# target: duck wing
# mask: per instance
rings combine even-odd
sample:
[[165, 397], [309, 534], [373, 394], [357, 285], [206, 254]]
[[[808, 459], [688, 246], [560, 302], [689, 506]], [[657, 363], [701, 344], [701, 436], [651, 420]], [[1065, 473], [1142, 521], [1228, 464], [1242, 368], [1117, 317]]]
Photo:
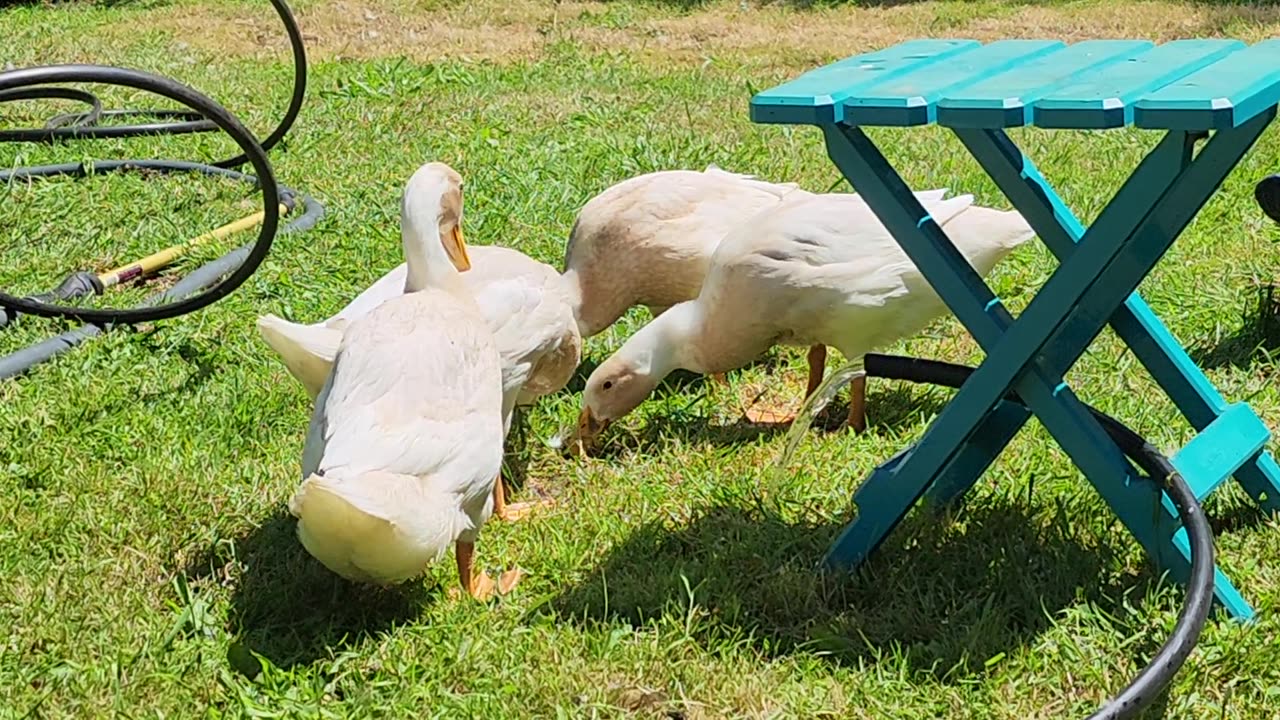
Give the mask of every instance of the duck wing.
[[422, 477], [465, 459], [484, 457], [487, 446], [501, 447], [501, 400], [498, 358], [492, 337], [474, 312], [440, 290], [429, 289], [387, 301], [347, 328], [334, 362], [333, 371], [317, 399], [304, 453], [304, 471], [340, 468], [352, 473], [376, 470]]

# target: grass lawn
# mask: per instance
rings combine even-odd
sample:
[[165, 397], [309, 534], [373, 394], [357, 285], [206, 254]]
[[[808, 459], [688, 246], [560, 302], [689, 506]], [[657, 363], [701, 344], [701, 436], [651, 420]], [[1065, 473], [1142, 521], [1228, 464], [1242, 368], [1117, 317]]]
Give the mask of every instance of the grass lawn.
[[[448, 560], [408, 587], [376, 592], [342, 583], [302, 550], [284, 504], [294, 488], [310, 403], [253, 329], [263, 311], [310, 322], [326, 317], [400, 260], [397, 218], [401, 185], [424, 160], [446, 160], [467, 178], [465, 229], [471, 243], [511, 245], [558, 267], [576, 209], [608, 185], [645, 171], [718, 165], [819, 191], [842, 187], [813, 129], [755, 126], [746, 117], [749, 94], [820, 63], [913, 36], [1151, 37], [1235, 36], [1252, 42], [1280, 33], [1280, 8], [1215, 2], [783, 2], [453, 0], [296, 0], [312, 58], [308, 106], [273, 161], [281, 182], [321, 199], [329, 214], [312, 232], [281, 236], [263, 267], [237, 294], [196, 315], [107, 336], [0, 388], [0, 718], [376, 717], [961, 718], [1082, 718], [1142, 667], [1174, 623], [1182, 592], [1163, 583], [1125, 529], [1036, 422], [1024, 429], [958, 512], [941, 520], [913, 514], [857, 578], [820, 578], [812, 569], [848, 517], [851, 493], [869, 470], [920, 435], [950, 393], [873, 380], [867, 436], [811, 431], [782, 475], [771, 470], [784, 438], [740, 422], [743, 405], [765, 390], [782, 401], [802, 390], [803, 352], [781, 349], [716, 392], [697, 379], [671, 386], [614, 429], [601, 457], [564, 461], [541, 442], [576, 416], [580, 380], [534, 409], [512, 464], [524, 497], [541, 491], [559, 502], [518, 524], [490, 523], [477, 548], [489, 567], [520, 565], [530, 573], [515, 593], [487, 607], [447, 595], [457, 578]], [[76, 61], [128, 65], [174, 77], [216, 98], [264, 134], [284, 107], [291, 73], [283, 33], [265, 1], [144, 0], [118, 3], [19, 4], [0, 9], [1, 60], [18, 66]], [[1258, 292], [1280, 269], [1280, 235], [1252, 201], [1253, 183], [1280, 168], [1280, 135], [1273, 127], [1203, 211], [1142, 291], [1230, 400], [1245, 400], [1280, 429], [1280, 384]], [[121, 177], [10, 186], [0, 200], [0, 286], [17, 293], [45, 290], [70, 270], [113, 266], [237, 218], [257, 201], [238, 185], [206, 180]], [[1261, 613], [1252, 628], [1215, 620], [1151, 718], [1272, 718], [1280, 701], [1280, 523], [1257, 515], [1233, 485], [1210, 502], [1220, 563]], [[1014, 133], [1083, 217], [1092, 219], [1156, 135]], [[1191, 431], [1109, 330], [1068, 376], [1080, 395], [1172, 452]], [[948, 187], [1007, 208], [996, 188], [945, 132], [874, 133], [915, 188]], [[225, 137], [190, 136], [52, 146], [0, 145], [4, 167], [111, 157], [216, 159], [232, 152]], [[1050, 253], [1032, 241], [1001, 265], [990, 281], [1017, 311], [1054, 268]], [[953, 318], [890, 351], [976, 364], [982, 354]], [[641, 309], [586, 345], [590, 368], [647, 318]], [[55, 332], [57, 324], [27, 318], [0, 335], [1, 354]], [[5, 106], [4, 126], [42, 124], [54, 105]], [[112, 107], [154, 106], [158, 100], [115, 89], [103, 94]], [[143, 296], [168, 277], [112, 296]], [[221, 254], [237, 237], [199, 255]]]

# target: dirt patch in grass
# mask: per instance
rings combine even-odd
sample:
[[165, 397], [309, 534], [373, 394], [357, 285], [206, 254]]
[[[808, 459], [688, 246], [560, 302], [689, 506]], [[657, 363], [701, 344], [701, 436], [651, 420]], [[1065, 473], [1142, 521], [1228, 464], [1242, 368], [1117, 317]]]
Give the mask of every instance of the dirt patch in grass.
[[[890, 7], [844, 7], [801, 11], [786, 6], [719, 3], [686, 13], [675, 13], [658, 6], [595, 2], [477, 1], [448, 4], [393, 0], [342, 0], [304, 3], [296, 10], [314, 59], [402, 56], [425, 61], [452, 58], [505, 62], [540, 58], [556, 42], [569, 41], [596, 52], [620, 51], [654, 62], [722, 60], [758, 67], [796, 68], [913, 37], [961, 36], [987, 41], [1004, 37], [1048, 37], [1076, 41], [1090, 38], [1135, 37], [1157, 40], [1224, 35], [1255, 41], [1280, 33], [1280, 7], [1225, 6], [1163, 1], [1136, 3], [1085, 2], [1056, 6], [1028, 4], [929, 2]], [[203, 4], [153, 10], [156, 26], [198, 47], [239, 55], [276, 54], [286, 45], [276, 19], [267, 11], [236, 5]]]

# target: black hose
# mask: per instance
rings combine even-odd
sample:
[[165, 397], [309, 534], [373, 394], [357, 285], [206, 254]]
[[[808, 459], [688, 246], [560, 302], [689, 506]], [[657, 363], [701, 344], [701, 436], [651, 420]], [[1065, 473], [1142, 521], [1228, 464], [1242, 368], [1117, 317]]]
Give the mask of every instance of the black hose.
[[1280, 223], [1280, 174], [1269, 176], [1260, 181], [1255, 188], [1255, 197], [1260, 207], [1273, 221]]
[[[25, 180], [33, 178], [64, 177], [80, 178], [97, 173], [124, 172], [135, 171], [161, 173], [187, 172], [257, 184], [257, 177], [239, 171], [197, 163], [177, 161], [127, 160], [111, 160], [88, 163], [69, 163], [34, 167], [18, 168], [11, 171], [0, 171], [0, 184], [13, 179]], [[104, 288], [95, 275], [81, 271], [70, 275], [55, 289], [25, 298], [31, 301], [46, 304], [55, 301], [66, 301], [89, 295], [102, 293]], [[280, 229], [282, 233], [303, 231], [311, 228], [325, 215], [324, 207], [308, 196], [282, 185], [279, 189], [280, 202], [292, 213], [300, 201], [305, 212]], [[17, 317], [18, 313], [0, 306], [0, 330], [4, 328]], [[167, 293], [165, 299], [179, 299], [182, 293]], [[228, 273], [235, 266], [223, 264], [220, 259], [216, 261]], [[251, 245], [244, 246], [245, 252], [235, 255], [243, 259]], [[138, 307], [150, 307], [155, 303], [147, 303]], [[0, 359], [1, 364], [12, 356]], [[6, 376], [0, 371], [0, 379]]]
[[253, 167], [262, 195], [264, 216], [257, 241], [243, 263], [220, 282], [201, 292], [170, 304], [144, 308], [99, 310], [41, 302], [0, 292], [0, 307], [12, 312], [45, 317], [59, 317], [97, 324], [129, 324], [167, 319], [199, 310], [226, 296], [249, 278], [269, 253], [279, 222], [280, 193], [267, 155], [255, 137], [228, 110], [201, 93], [167, 78], [136, 70], [97, 65], [62, 65], [21, 69], [0, 73], [0, 91], [60, 82], [94, 82], [125, 86], [158, 94], [197, 110], [235, 140]]
[[[296, 193], [277, 187], [266, 152], [279, 143], [294, 124], [305, 98], [307, 71], [305, 48], [299, 25], [284, 0], [269, 0], [286, 29], [294, 61], [294, 83], [289, 105], [277, 126], [260, 145], [230, 112], [202, 94], [170, 80], [139, 71], [103, 66], [77, 65], [22, 69], [0, 73], [0, 102], [47, 98], [78, 100], [91, 106], [88, 113], [59, 115], [51, 119], [43, 129], [0, 130], [0, 142], [51, 142], [63, 139], [115, 138], [162, 134], [167, 135], [222, 129], [236, 141], [242, 153], [212, 164], [159, 160], [118, 160], [43, 166], [0, 171], [0, 182], [37, 177], [67, 176], [82, 177], [91, 173], [142, 170], [164, 172], [195, 172], [258, 183], [263, 194], [264, 216], [259, 235], [239, 267], [226, 269], [231, 275], [201, 293], [161, 306], [145, 305], [126, 310], [83, 308], [52, 303], [101, 290], [97, 284], [86, 281], [86, 273], [72, 273], [58, 289], [23, 299], [0, 292], [0, 329], [21, 313], [46, 317], [63, 317], [96, 324], [127, 324], [167, 319], [201, 309], [235, 290], [255, 271], [269, 251], [279, 220], [279, 203], [291, 208]], [[146, 90], [186, 104], [191, 110], [103, 110], [101, 100], [85, 91], [47, 85], [66, 82], [100, 82]], [[141, 115], [182, 120], [139, 125], [97, 126], [101, 117]], [[310, 227], [323, 213], [323, 208], [308, 197], [303, 201], [312, 212], [290, 227]], [[229, 169], [248, 162], [253, 166], [256, 176]]]
[[[0, 142], [56, 142], [66, 140], [185, 134], [223, 129], [240, 145], [239, 155], [210, 164], [165, 160], [114, 160], [29, 167], [0, 171], [0, 182], [62, 176], [77, 178], [100, 172], [146, 171], [163, 173], [188, 172], [254, 183], [263, 192], [264, 216], [257, 239], [199, 267], [167, 290], [153, 295], [131, 310], [89, 310], [52, 303], [104, 291], [96, 275], [82, 271], [70, 274], [55, 290], [21, 299], [0, 292], [0, 330], [20, 313], [82, 320], [87, 324], [0, 358], [0, 378], [12, 377], [113, 327], [179, 316], [203, 308], [238, 288], [259, 266], [270, 249], [279, 221], [279, 207], [282, 203], [292, 215], [300, 201], [304, 212], [280, 230], [284, 232], [308, 230], [324, 215], [324, 207], [311, 198], [276, 184], [266, 152], [276, 146], [292, 128], [304, 103], [307, 80], [307, 62], [301, 30], [284, 0], [269, 0], [284, 25], [292, 51], [294, 70], [293, 88], [287, 109], [274, 130], [261, 143], [227, 110], [194, 90], [157, 76], [120, 68], [80, 65], [34, 68], [0, 73], [0, 103], [36, 99], [66, 99], [88, 104], [88, 112], [58, 114], [42, 128], [0, 131]], [[147, 90], [185, 104], [192, 110], [104, 110], [100, 98], [86, 91], [44, 84], [63, 82], [100, 82]], [[147, 116], [169, 122], [104, 126], [98, 124], [104, 117]], [[253, 165], [254, 175], [231, 169], [246, 163]]]
[[[0, 103], [37, 99], [62, 99], [82, 102], [90, 106], [90, 111], [75, 116], [83, 119], [82, 122], [90, 124], [98, 122], [104, 112], [101, 100], [94, 94], [83, 90], [56, 87], [38, 88], [24, 88], [0, 92]], [[37, 141], [45, 130], [31, 129], [19, 129], [15, 130], [0, 130], [0, 142]], [[60, 123], [64, 115], [50, 120], [46, 127], [52, 127]]]
[[[0, 102], [36, 99], [75, 99], [91, 104], [91, 110], [86, 113], [65, 113], [52, 117], [43, 128], [25, 128], [0, 130], [0, 142], [52, 142], [62, 139], [90, 139], [125, 138], [149, 135], [174, 135], [214, 131], [219, 127], [198, 112], [169, 110], [121, 110], [107, 111], [102, 109], [101, 100], [92, 93], [57, 87], [35, 87], [25, 89], [19, 94], [0, 94]], [[130, 125], [97, 126], [96, 122], [105, 117], [137, 116], [142, 114], [154, 117], [182, 118], [182, 122], [164, 122]]]
[[[20, 375], [37, 364], [51, 359], [100, 334], [103, 328], [92, 324], [86, 324], [0, 357], [0, 380]], [[250, 243], [231, 251], [219, 258], [209, 262], [183, 277], [172, 287], [146, 298], [138, 307], [149, 307], [170, 300], [176, 300], [209, 286], [243, 262], [254, 246]], [[324, 216], [324, 207], [307, 196], [302, 196], [303, 214], [280, 229], [282, 233], [306, 231]], [[286, 188], [283, 193], [287, 196], [293, 192]], [[0, 321], [5, 317], [0, 313]]]
[[[1102, 708], [1090, 716], [1089, 720], [1123, 720], [1135, 717], [1166, 688], [1196, 645], [1213, 605], [1214, 577], [1214, 551], [1212, 531], [1193, 492], [1166, 456], [1140, 436], [1114, 418], [1091, 407], [1086, 406], [1125, 455], [1168, 493], [1188, 534], [1191, 550], [1191, 565], [1186, 598], [1172, 633], [1146, 667], [1117, 695]], [[975, 368], [945, 362], [868, 353], [864, 365], [867, 376], [960, 388]], [[1010, 393], [1004, 400], [1026, 405], [1015, 393]]]
[[[92, 93], [56, 87], [31, 87], [18, 91], [0, 92], [0, 102], [36, 99], [65, 99], [82, 101], [91, 106], [90, 112], [61, 114], [51, 119], [44, 128], [25, 128], [0, 131], [0, 142], [49, 142], [72, 139], [126, 138], [153, 135], [170, 135], [216, 131], [221, 126], [205, 113], [179, 110], [103, 110], [101, 101]], [[285, 28], [293, 57], [294, 73], [292, 93], [286, 110], [274, 130], [260, 143], [263, 151], [269, 152], [281, 141], [293, 126], [304, 102], [307, 82], [307, 62], [302, 34], [295, 18], [284, 0], [269, 0]], [[158, 122], [141, 124], [100, 126], [97, 121], [105, 117], [128, 117], [176, 118], [177, 122]], [[230, 168], [250, 162], [250, 154], [242, 147], [242, 154], [212, 164], [217, 167]], [[81, 78], [76, 81], [91, 81]]]

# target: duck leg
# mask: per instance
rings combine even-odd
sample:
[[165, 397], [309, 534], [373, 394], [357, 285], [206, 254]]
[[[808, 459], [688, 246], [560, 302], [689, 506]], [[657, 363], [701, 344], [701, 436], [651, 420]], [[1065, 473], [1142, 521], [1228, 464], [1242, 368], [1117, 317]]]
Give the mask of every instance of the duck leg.
[[534, 502], [525, 502], [509, 504], [506, 501], [506, 492], [505, 483], [501, 471], [494, 482], [494, 515], [503, 521], [508, 522], [516, 521], [527, 515], [534, 507], [543, 506], [549, 506], [554, 504], [553, 500], [545, 499]]
[[476, 575], [473, 570], [474, 543], [458, 541], [455, 545], [455, 554], [459, 579], [463, 589], [475, 599], [483, 601], [491, 597], [495, 587], [494, 581], [484, 571]]
[[473, 563], [474, 553], [474, 543], [458, 541], [455, 546], [455, 553], [460, 582], [464, 590], [474, 598], [481, 601], [488, 600], [496, 589], [498, 593], [504, 595], [510, 592], [523, 576], [523, 571], [516, 567], [501, 574], [496, 584], [485, 572], [474, 573]]
[[[850, 395], [847, 420], [847, 426], [853, 429], [856, 434], [862, 434], [866, 429], [866, 418], [865, 414], [866, 400], [866, 375], [859, 375], [850, 382]], [[825, 370], [826, 348], [822, 345], [815, 345], [810, 348], [808, 357], [810, 369], [806, 399], [814, 393], [823, 380]]]
[[866, 400], [865, 396], [866, 390], [866, 375], [859, 375], [850, 382], [850, 394], [847, 424], [857, 435], [866, 432], [866, 418], [865, 414]]
[[825, 370], [825, 363], [827, 354], [826, 345], [812, 345], [807, 355], [809, 370], [805, 399], [811, 396], [823, 381]]

